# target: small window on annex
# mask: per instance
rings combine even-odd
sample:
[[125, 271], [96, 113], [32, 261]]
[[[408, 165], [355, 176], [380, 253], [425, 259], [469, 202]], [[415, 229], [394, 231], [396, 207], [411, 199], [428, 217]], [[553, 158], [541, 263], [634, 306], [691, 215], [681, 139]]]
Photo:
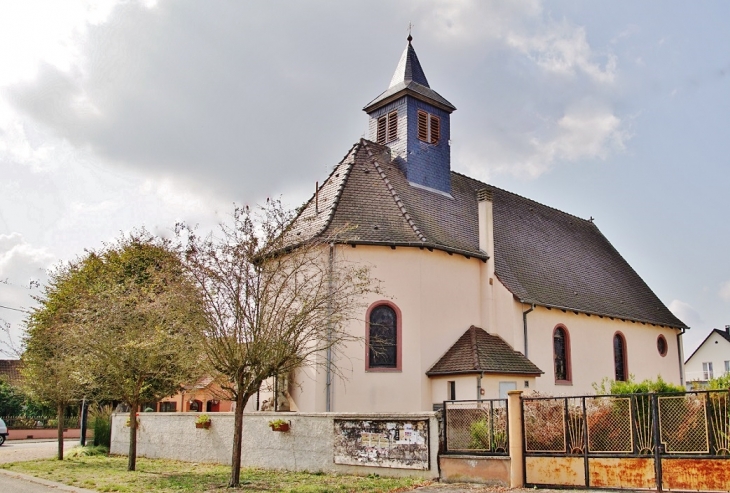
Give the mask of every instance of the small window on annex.
[[615, 375], [615, 381], [626, 381], [628, 375], [627, 371], [626, 352], [626, 344], [624, 336], [620, 333], [615, 333], [613, 340]]
[[367, 341], [368, 361], [367, 369], [371, 370], [388, 369], [400, 369], [399, 326], [398, 314], [395, 308], [387, 304], [379, 304], [369, 309]]
[[558, 326], [554, 331], [553, 337], [554, 363], [555, 381], [566, 383], [571, 382], [570, 365], [570, 352], [569, 339], [567, 331], [564, 327]]

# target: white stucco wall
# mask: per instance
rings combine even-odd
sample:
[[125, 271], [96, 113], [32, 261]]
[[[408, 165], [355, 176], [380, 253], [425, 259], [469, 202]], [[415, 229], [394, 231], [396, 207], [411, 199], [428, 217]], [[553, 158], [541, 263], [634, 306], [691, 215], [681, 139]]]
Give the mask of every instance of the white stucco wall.
[[[554, 395], [593, 394], [592, 384], [600, 382], [604, 377], [614, 379], [613, 338], [616, 332], [621, 332], [626, 339], [627, 372], [637, 380], [654, 379], [660, 374], [665, 381], [680, 385], [680, 361], [678, 353], [677, 330], [652, 325], [595, 316], [541, 307], [537, 307], [527, 316], [528, 326], [528, 357], [546, 373], [535, 382], [538, 391]], [[560, 324], [564, 325], [569, 335], [572, 384], [556, 384], [553, 357], [553, 330]], [[657, 339], [660, 334], [666, 339], [668, 348], [666, 356], [661, 356], [657, 348]]]
[[[378, 372], [365, 370], [366, 351], [363, 342], [351, 344], [334, 354], [343, 378], [334, 377], [331, 412], [414, 412], [431, 410], [434, 403], [442, 401], [442, 388], [424, 374], [457, 340], [473, 324], [501, 337], [517, 351], [524, 352], [523, 314], [530, 306], [519, 302], [494, 274], [492, 259], [486, 262], [461, 255], [416, 248], [361, 246], [337, 246], [337, 258], [371, 265], [373, 277], [380, 280], [384, 296], [370, 296], [364, 300], [362, 320], [351, 323], [347, 329], [355, 336], [365, 338], [365, 308], [377, 300], [387, 300], [397, 305], [402, 315], [402, 368], [398, 371]], [[625, 335], [627, 346], [628, 372], [638, 380], [660, 376], [669, 382], [680, 384], [680, 360], [676, 329], [547, 308], [538, 306], [527, 315], [528, 333], [528, 356], [545, 374], [530, 382], [530, 389], [556, 395], [593, 394], [592, 383], [614, 377], [613, 354], [613, 336], [618, 330]], [[324, 412], [326, 399], [325, 374], [305, 367], [297, 372], [291, 392], [301, 412]], [[568, 385], [556, 385], [553, 366], [553, 329], [562, 323], [569, 331], [571, 350], [572, 382]], [[663, 334], [669, 347], [666, 356], [658, 355], [656, 339]], [[498, 398], [498, 385], [485, 385], [485, 398]], [[458, 398], [472, 399], [476, 396], [469, 392], [461, 397], [465, 384], [457, 384]], [[524, 378], [518, 378], [517, 389], [524, 390]]]
[[[385, 476], [411, 476], [427, 478], [438, 477], [437, 455], [438, 451], [438, 424], [435, 413], [391, 414], [386, 416], [369, 414], [341, 413], [314, 414], [260, 412], [244, 414], [242, 456], [242, 466], [313, 472], [317, 471], [362, 474], [379, 474]], [[366, 466], [351, 466], [334, 463], [334, 419], [361, 420], [386, 418], [392, 420], [429, 420], [430, 469], [426, 470], [401, 469]], [[194, 462], [231, 463], [234, 413], [211, 413], [211, 426], [208, 430], [195, 428], [195, 421], [200, 413], [141, 413], [139, 417], [140, 423], [137, 440], [137, 454], [142, 457], [173, 459]], [[127, 455], [129, 446], [129, 428], [125, 426], [128, 414], [114, 414], [112, 421], [112, 435], [111, 454]], [[290, 421], [291, 427], [289, 432], [273, 432], [267, 423], [275, 418]]]
[[725, 372], [725, 361], [730, 361], [730, 343], [723, 337], [719, 334], [713, 331], [690, 357], [685, 365], [686, 382], [699, 381], [705, 381], [703, 370], [703, 362], [712, 362], [714, 377], [722, 376]]

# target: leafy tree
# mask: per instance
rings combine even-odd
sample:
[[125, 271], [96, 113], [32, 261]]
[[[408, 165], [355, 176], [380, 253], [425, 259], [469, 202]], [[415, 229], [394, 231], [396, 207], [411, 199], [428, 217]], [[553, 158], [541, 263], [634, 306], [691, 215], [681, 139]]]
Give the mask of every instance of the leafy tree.
[[[83, 258], [62, 267], [52, 274], [39, 305], [29, 319], [24, 358], [27, 378], [33, 392], [44, 400], [56, 402], [60, 413], [61, 405], [90, 393], [126, 403], [130, 408], [130, 441], [128, 471], [136, 468], [137, 411], [142, 402], [152, 401], [177, 393], [181, 383], [196, 377], [200, 354], [199, 331], [203, 321], [198, 292], [186, 275], [179, 257], [170, 243], [141, 231], [122, 237], [99, 251], [89, 251]], [[63, 419], [59, 414], [59, 430]], [[62, 452], [59, 444], [59, 459]]]
[[219, 236], [199, 237], [189, 228], [179, 224], [178, 231], [185, 249], [185, 260], [189, 270], [203, 294], [206, 322], [203, 343], [210, 367], [228, 382], [222, 386], [236, 403], [235, 412], [231, 476], [229, 486], [238, 487], [240, 480], [241, 448], [244, 409], [250, 397], [255, 394], [266, 379], [276, 375], [285, 375], [301, 365], [324, 365], [327, 360], [322, 354], [346, 342], [358, 339], [345, 331], [346, 322], [361, 314], [363, 295], [374, 290], [367, 267], [354, 265], [332, 256], [330, 242], [336, 239], [310, 241], [295, 245], [287, 231], [294, 214], [283, 209], [279, 201], [271, 201], [253, 213], [249, 208], [235, 207], [232, 226], [221, 225]]
[[120, 239], [95, 255], [99, 263], [94, 279], [74, 314], [76, 325], [76, 339], [84, 351], [85, 365], [94, 376], [94, 383], [107, 398], [122, 401], [129, 406], [130, 440], [128, 470], [136, 470], [137, 423], [136, 415], [142, 403], [155, 401], [178, 392], [182, 383], [196, 378], [199, 374], [201, 352], [199, 334], [204, 321], [199, 294], [195, 286], [186, 275], [179, 257], [169, 242], [154, 237], [143, 231]]
[[17, 416], [21, 414], [23, 410], [23, 406], [25, 401], [25, 397], [20, 390], [0, 378], [0, 416]]
[[98, 264], [98, 257], [91, 255], [85, 258], [59, 266], [49, 276], [49, 280], [41, 295], [35, 298], [38, 304], [30, 313], [26, 321], [26, 330], [23, 343], [25, 349], [21, 357], [22, 365], [23, 385], [30, 400], [38, 405], [55, 407], [57, 415], [58, 459], [63, 460], [63, 435], [65, 410], [68, 405], [90, 391], [90, 383], [84, 370], [83, 354], [75, 337], [75, 326], [74, 311], [79, 308], [80, 302], [87, 285], [93, 281]]

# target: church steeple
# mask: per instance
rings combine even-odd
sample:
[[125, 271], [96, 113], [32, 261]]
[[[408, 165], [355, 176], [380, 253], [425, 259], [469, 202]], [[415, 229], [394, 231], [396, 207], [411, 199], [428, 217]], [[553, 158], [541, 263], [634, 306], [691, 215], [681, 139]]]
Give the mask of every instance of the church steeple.
[[456, 108], [449, 102], [430, 87], [412, 44], [412, 36], [409, 34], [407, 45], [400, 59], [387, 90], [365, 106], [364, 110], [370, 117], [370, 139], [390, 147], [393, 152], [395, 160], [401, 165], [411, 185], [429, 189], [441, 193], [450, 194], [450, 115]]

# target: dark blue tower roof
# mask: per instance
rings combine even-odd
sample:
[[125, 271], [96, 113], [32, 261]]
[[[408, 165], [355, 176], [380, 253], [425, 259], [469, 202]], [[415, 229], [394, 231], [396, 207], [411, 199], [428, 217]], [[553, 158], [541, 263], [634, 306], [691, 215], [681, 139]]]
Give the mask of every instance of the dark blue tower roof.
[[411, 42], [412, 38], [409, 34], [408, 44], [401, 57], [387, 90], [382, 93], [363, 108], [365, 112], [369, 113], [407, 94], [437, 107], [449, 113], [457, 109], [452, 104], [435, 91], [431, 89]]

